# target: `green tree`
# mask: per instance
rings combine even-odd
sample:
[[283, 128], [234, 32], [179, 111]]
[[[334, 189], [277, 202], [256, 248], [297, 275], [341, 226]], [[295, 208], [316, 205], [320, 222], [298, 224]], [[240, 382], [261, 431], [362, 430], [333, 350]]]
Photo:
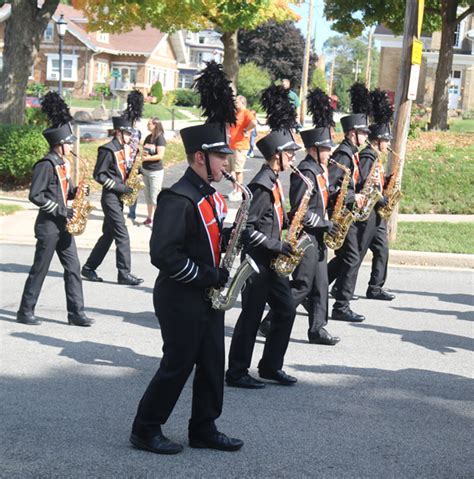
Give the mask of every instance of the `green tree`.
[[[356, 78], [356, 66], [358, 66], [358, 80], [365, 81], [365, 76], [367, 60], [368, 41], [367, 37], [363, 36], [354, 39], [346, 35], [336, 35], [329, 38], [323, 45], [323, 49], [327, 58], [331, 58], [326, 67], [329, 72], [333, 61], [334, 65], [333, 93], [338, 96], [338, 109], [345, 111], [350, 111], [350, 103], [349, 96], [347, 91]], [[378, 75], [379, 53], [376, 49], [372, 48], [371, 53], [371, 77], [370, 88], [374, 88], [377, 84], [378, 80]]]
[[59, 0], [45, 0], [40, 7], [36, 1], [26, 0], [11, 0], [10, 5], [10, 13], [5, 23], [3, 58], [3, 67], [0, 73], [0, 123], [11, 124], [24, 124], [25, 100], [27, 83], [35, 57], [38, 52], [43, 33], [59, 3]]
[[240, 68], [237, 86], [237, 93], [246, 97], [248, 106], [254, 109], [260, 109], [259, 102], [260, 94], [262, 90], [270, 85], [271, 81], [270, 75], [265, 69], [261, 68], [254, 63], [251, 62], [244, 65]]
[[325, 74], [320, 68], [316, 68], [313, 73], [311, 78], [311, 82], [310, 84], [311, 88], [319, 88], [322, 90], [327, 93], [328, 91], [328, 85]]
[[[453, 39], [458, 24], [466, 17], [474, 12], [474, 0], [426, 0], [423, 22], [423, 31], [430, 32], [441, 29], [441, 42], [433, 98], [430, 128], [447, 130], [448, 96], [448, 79], [452, 68], [453, 58]], [[348, 2], [344, 0], [326, 0], [325, 7], [325, 16], [330, 20], [334, 20], [332, 28], [337, 31], [355, 36], [360, 35], [365, 27], [382, 23], [388, 27], [396, 34], [401, 34], [403, 30], [405, 10], [405, 2], [398, 0], [352, 0]], [[462, 13], [458, 13], [459, 7], [466, 7]]]
[[239, 60], [237, 38], [239, 28], [252, 29], [265, 22], [272, 19], [279, 22], [289, 19], [297, 19], [296, 14], [290, 9], [286, 0], [194, 0], [190, 1], [174, 0], [143, 0], [132, 2], [128, 0], [74, 0], [74, 6], [84, 9], [90, 21], [90, 29], [112, 32], [126, 31], [136, 26], [144, 28], [150, 24], [159, 29], [166, 32], [184, 28], [195, 31], [208, 27], [212, 25], [222, 33], [222, 39], [224, 46], [224, 70], [236, 86], [239, 68]]

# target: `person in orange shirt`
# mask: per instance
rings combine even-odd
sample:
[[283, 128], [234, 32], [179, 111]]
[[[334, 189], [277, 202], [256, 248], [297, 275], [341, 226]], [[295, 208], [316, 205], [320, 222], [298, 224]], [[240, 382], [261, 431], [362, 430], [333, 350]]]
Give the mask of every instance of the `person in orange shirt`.
[[[230, 148], [234, 150], [234, 155], [229, 163], [229, 169], [231, 174], [239, 183], [243, 184], [243, 172], [248, 151], [250, 147], [250, 133], [256, 126], [256, 122], [255, 117], [251, 111], [247, 109], [247, 100], [243, 95], [237, 95], [235, 102], [237, 112], [236, 115], [237, 119], [236, 124], [231, 126], [230, 131]], [[239, 201], [242, 196], [239, 190], [235, 187], [234, 191], [229, 194], [229, 201]]]

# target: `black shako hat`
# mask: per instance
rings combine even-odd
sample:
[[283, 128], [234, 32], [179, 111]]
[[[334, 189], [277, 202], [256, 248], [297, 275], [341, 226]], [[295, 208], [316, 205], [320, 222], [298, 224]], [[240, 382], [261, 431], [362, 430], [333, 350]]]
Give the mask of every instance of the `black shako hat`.
[[333, 110], [330, 97], [324, 93], [321, 89], [316, 88], [309, 91], [307, 97], [308, 112], [312, 117], [314, 128], [301, 131], [300, 133], [305, 147], [309, 148], [313, 146], [320, 147], [332, 148], [336, 146], [332, 140], [331, 131], [331, 127], [336, 126], [333, 117]]
[[372, 105], [372, 112], [373, 122], [369, 127], [370, 132], [369, 135], [369, 140], [374, 140], [381, 139], [390, 141], [393, 138], [390, 129], [390, 123], [393, 117], [393, 108], [387, 93], [385, 90], [375, 89], [370, 94]]
[[43, 135], [50, 146], [52, 147], [66, 143], [74, 143], [77, 139], [73, 134], [70, 122], [72, 119], [68, 106], [61, 96], [57, 92], [49, 91], [41, 100], [41, 111], [47, 115], [51, 126], [43, 131]]
[[368, 128], [368, 118], [371, 112], [371, 100], [369, 90], [361, 83], [354, 83], [349, 90], [353, 114], [340, 118], [341, 125], [345, 134], [346, 133], [353, 129], [362, 131], [366, 133], [371, 132]]
[[291, 129], [296, 127], [296, 111], [289, 99], [289, 91], [280, 85], [276, 86], [274, 84], [263, 90], [260, 100], [261, 104], [267, 115], [267, 123], [270, 127], [272, 131], [256, 143], [256, 145], [267, 161], [276, 153], [284, 151], [295, 151], [302, 148], [295, 141]]
[[133, 131], [132, 121], [124, 116], [114, 116], [113, 118], [112, 116], [113, 129], [127, 132], [132, 133]]
[[233, 152], [228, 143], [227, 125], [236, 123], [236, 112], [234, 95], [231, 84], [226, 75], [221, 64], [218, 64], [214, 61], [206, 62], [206, 67], [195, 80], [193, 87], [200, 95], [200, 106], [207, 119], [205, 124], [185, 128], [180, 131], [187, 155], [199, 151], [232, 154]]

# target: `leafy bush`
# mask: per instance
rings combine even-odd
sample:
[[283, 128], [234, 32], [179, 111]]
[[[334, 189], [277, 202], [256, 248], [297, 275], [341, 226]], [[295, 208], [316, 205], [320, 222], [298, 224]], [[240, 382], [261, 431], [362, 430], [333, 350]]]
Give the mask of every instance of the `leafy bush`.
[[41, 83], [29, 83], [27, 86], [26, 92], [26, 96], [31, 96], [39, 98], [41, 97], [47, 92], [48, 88], [47, 86]]
[[25, 110], [25, 123], [28, 125], [41, 127], [46, 128], [48, 125], [48, 120], [46, 115], [42, 112], [40, 108], [28, 107]]
[[160, 81], [156, 81], [152, 86], [150, 90], [150, 95], [156, 98], [156, 103], [160, 103], [162, 101], [163, 97], [163, 90], [162, 85]]
[[35, 126], [0, 125], [0, 143], [3, 147], [0, 151], [0, 174], [6, 179], [12, 180], [19, 184], [27, 182], [31, 177], [33, 165], [48, 151], [48, 145], [42, 134], [42, 129]]
[[173, 91], [173, 92], [176, 97], [175, 105], [180, 106], [188, 106], [190, 107], [198, 105], [200, 101], [199, 94], [191, 89], [178, 89]]
[[426, 130], [429, 119], [429, 112], [427, 108], [422, 105], [413, 104], [411, 114], [410, 125], [409, 127], [408, 138], [414, 139], [419, 138], [420, 132]]
[[176, 104], [176, 95], [174, 92], [170, 91], [171, 92], [168, 92], [164, 95], [162, 103], [165, 107], [170, 107]]
[[471, 111], [466, 111], [462, 112], [462, 119], [466, 120], [470, 119], [474, 119], [474, 110], [469, 110]]
[[328, 93], [328, 86], [326, 78], [324, 73], [320, 68], [316, 68], [313, 72], [311, 80], [311, 87], [314, 88], [319, 88], [325, 92], [326, 93]]
[[96, 84], [94, 88], [95, 95], [97, 99], [101, 99], [103, 97], [111, 97], [112, 93], [111, 94], [110, 88], [108, 84]]
[[242, 66], [239, 71], [237, 86], [238, 94], [243, 95], [247, 100], [248, 108], [258, 110], [262, 109], [259, 102], [261, 91], [270, 85], [271, 81], [269, 73], [264, 69], [258, 66], [254, 62], [249, 62]]

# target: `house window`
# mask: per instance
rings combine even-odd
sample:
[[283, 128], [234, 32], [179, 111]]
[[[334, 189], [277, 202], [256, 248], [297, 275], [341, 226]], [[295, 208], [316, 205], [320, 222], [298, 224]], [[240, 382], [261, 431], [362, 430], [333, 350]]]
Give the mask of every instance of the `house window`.
[[191, 62], [199, 65], [200, 64], [202, 63], [203, 59], [203, 53], [201, 52], [193, 51], [191, 54]]
[[53, 42], [54, 36], [54, 25], [51, 21], [47, 26], [44, 32], [43, 37], [44, 41], [47, 42]]
[[[77, 81], [77, 55], [63, 55], [62, 78], [63, 81]], [[59, 54], [48, 54], [47, 67], [47, 72], [46, 79], [51, 81], [52, 80], [59, 80]]]
[[96, 78], [97, 82], [102, 83], [106, 81], [108, 74], [108, 64], [104, 62], [97, 62], [96, 65]]
[[152, 67], [148, 69], [148, 76], [147, 81], [148, 79], [147, 85], [151, 87], [157, 80], [158, 76], [158, 73], [156, 68], [154, 67]]
[[194, 79], [192, 74], [180, 74], [178, 84], [179, 84], [179, 88], [191, 88], [193, 83], [193, 79]]
[[130, 88], [130, 86], [136, 83], [137, 75], [137, 68], [130, 66], [112, 66], [112, 74], [113, 78], [112, 82], [113, 88], [123, 89]]
[[4, 70], [3, 69], [3, 53], [0, 52], [0, 71]]
[[206, 39], [205, 38], [204, 36], [200, 35], [199, 34], [198, 40], [199, 44], [204, 44]]
[[460, 48], [462, 47], [463, 33], [463, 26], [464, 22], [460, 22], [459, 24], [458, 22], [454, 35], [454, 40], [453, 44], [454, 48]]
[[97, 35], [98, 42], [99, 41], [103, 43], [109, 43], [109, 33], [102, 32], [98, 32]]

